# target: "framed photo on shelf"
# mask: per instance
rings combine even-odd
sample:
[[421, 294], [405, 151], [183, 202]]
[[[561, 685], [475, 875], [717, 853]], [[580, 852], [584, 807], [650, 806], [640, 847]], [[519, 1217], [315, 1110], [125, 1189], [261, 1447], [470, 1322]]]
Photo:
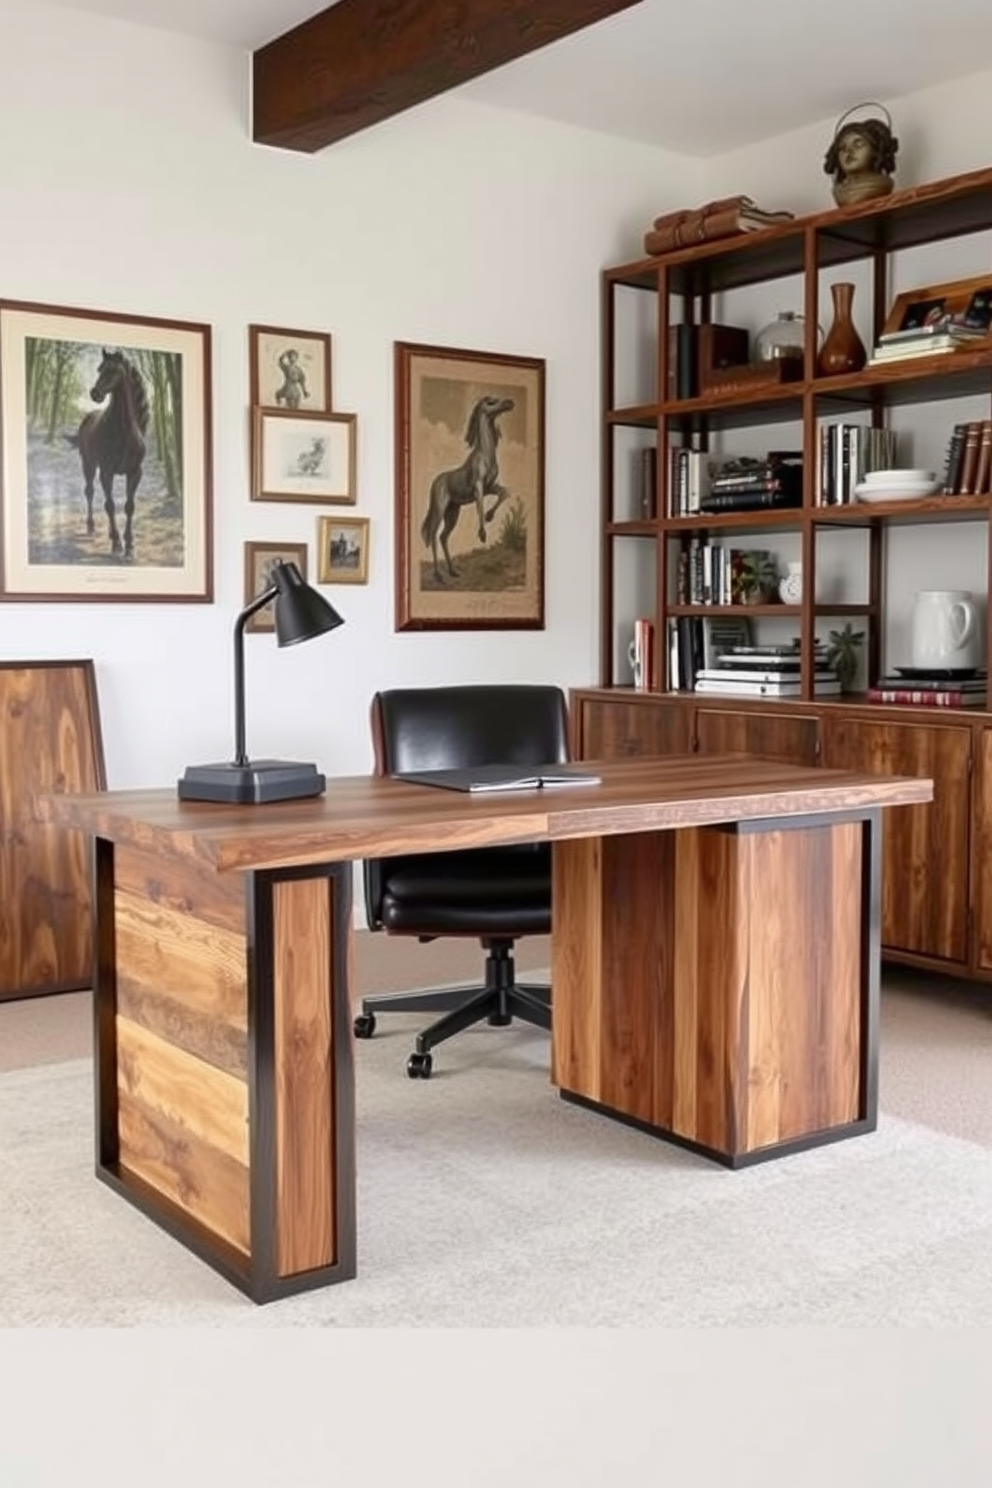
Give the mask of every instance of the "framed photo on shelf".
[[370, 519], [358, 517], [354, 518], [327, 516], [318, 519], [318, 583], [366, 584], [368, 580]]
[[952, 322], [988, 333], [992, 330], [992, 271], [981, 276], [904, 292], [894, 300], [881, 334], [887, 335], [901, 331], [918, 330], [930, 327], [938, 329]]
[[211, 417], [211, 330], [208, 325], [22, 302], [0, 300], [0, 599], [119, 602], [210, 601], [212, 597]]
[[538, 629], [544, 626], [544, 554], [545, 362], [541, 359], [395, 342], [394, 353], [396, 426], [395, 441], [396, 569], [395, 624], [397, 630]]
[[[307, 543], [250, 541], [244, 544], [244, 594], [243, 605], [245, 606], [271, 586], [271, 572], [273, 565], [279, 562], [294, 562], [305, 581], [307, 577]], [[244, 625], [245, 633], [274, 632], [274, 606], [267, 605], [250, 617]]]
[[340, 413], [296, 413], [285, 410], [255, 408], [253, 412], [252, 450], [252, 499], [348, 505], [356, 502], [356, 415]]
[[325, 333], [249, 325], [250, 399], [252, 407], [281, 408], [288, 411], [329, 412], [332, 407], [331, 374], [331, 335]]

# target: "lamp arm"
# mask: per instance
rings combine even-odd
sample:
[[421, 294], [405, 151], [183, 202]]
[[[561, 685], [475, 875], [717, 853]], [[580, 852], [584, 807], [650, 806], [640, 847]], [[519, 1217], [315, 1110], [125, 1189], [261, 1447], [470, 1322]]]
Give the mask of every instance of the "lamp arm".
[[245, 729], [244, 674], [244, 650], [243, 639], [245, 624], [249, 618], [273, 600], [280, 591], [273, 585], [248, 604], [238, 616], [234, 630], [234, 701], [235, 723], [235, 749], [234, 766], [246, 767], [249, 763], [246, 751]]

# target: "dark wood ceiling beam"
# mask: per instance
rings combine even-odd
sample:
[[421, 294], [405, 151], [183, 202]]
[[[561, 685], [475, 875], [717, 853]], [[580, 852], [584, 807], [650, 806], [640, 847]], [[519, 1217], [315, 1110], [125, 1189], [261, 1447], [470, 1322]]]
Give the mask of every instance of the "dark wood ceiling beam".
[[253, 137], [256, 142], [311, 153], [640, 2], [636, 0], [341, 0], [253, 53]]

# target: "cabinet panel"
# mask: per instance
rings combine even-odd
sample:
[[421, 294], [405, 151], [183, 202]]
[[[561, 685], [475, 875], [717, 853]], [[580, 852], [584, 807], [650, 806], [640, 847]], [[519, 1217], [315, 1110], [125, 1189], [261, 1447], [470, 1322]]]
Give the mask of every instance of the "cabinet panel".
[[975, 884], [978, 967], [987, 971], [992, 970], [992, 729], [985, 728], [977, 737], [978, 752], [975, 787]]
[[698, 708], [695, 717], [695, 748], [701, 753], [744, 753], [788, 763], [813, 765], [817, 762], [818, 746], [818, 719], [814, 716], [791, 715], [719, 708]]
[[657, 755], [684, 754], [690, 752], [689, 709], [685, 704], [677, 701], [620, 699], [614, 700], [582, 698], [578, 706], [578, 750], [583, 758], [602, 759]]
[[966, 726], [913, 724], [840, 717], [827, 713], [822, 719], [822, 764], [828, 768], [850, 769], [879, 774], [927, 777], [934, 779], [934, 801], [928, 805], [892, 808], [883, 812], [882, 945], [909, 952], [964, 963], [968, 960], [967, 933], [971, 730]]

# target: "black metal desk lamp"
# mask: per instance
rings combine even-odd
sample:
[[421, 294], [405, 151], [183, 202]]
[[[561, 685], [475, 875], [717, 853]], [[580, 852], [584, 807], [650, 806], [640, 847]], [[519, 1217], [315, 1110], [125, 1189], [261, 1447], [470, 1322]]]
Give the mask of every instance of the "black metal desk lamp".
[[239, 613], [234, 630], [235, 755], [233, 761], [189, 766], [177, 784], [179, 799], [235, 804], [255, 804], [316, 796], [324, 792], [326, 780], [313, 763], [272, 760], [248, 760], [245, 744], [244, 665], [244, 626], [251, 616], [274, 600], [275, 639], [280, 647], [314, 638], [343, 624], [343, 619], [321, 595], [304, 581], [296, 564], [279, 562], [272, 567], [271, 586], [253, 600]]

